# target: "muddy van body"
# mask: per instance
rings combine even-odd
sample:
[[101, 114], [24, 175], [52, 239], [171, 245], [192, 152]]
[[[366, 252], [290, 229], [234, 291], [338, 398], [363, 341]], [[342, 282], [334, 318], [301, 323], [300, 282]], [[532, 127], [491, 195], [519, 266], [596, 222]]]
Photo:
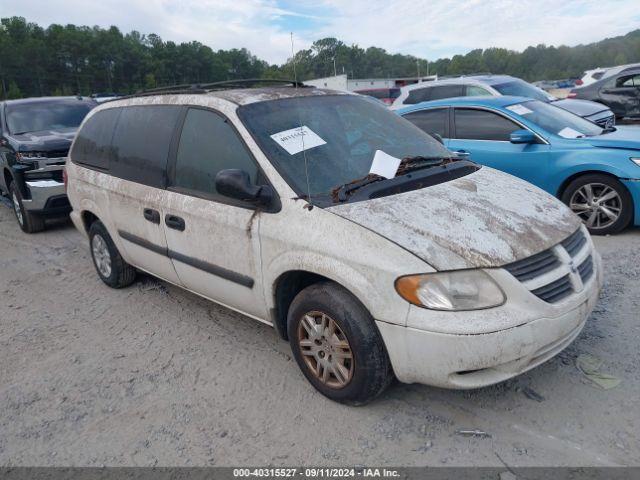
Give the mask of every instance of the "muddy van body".
[[475, 388], [496, 383], [529, 370], [557, 354], [578, 336], [596, 301], [602, 281], [601, 260], [580, 220], [562, 203], [536, 187], [501, 172], [453, 157], [440, 143], [374, 101], [359, 96], [312, 88], [282, 86], [239, 89], [210, 88], [194, 93], [153, 94], [104, 103], [87, 116], [72, 147], [67, 173], [73, 223], [87, 236], [97, 273], [108, 286], [119, 288], [132, 284], [139, 269], [270, 325], [290, 343], [296, 361], [312, 385], [329, 398], [351, 404], [364, 403], [383, 391], [393, 378], [448, 388]]

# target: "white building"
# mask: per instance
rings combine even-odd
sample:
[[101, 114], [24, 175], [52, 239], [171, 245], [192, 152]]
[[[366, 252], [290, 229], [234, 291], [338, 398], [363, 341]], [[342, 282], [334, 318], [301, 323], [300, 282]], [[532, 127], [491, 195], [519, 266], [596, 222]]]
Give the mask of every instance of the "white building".
[[309, 80], [303, 83], [320, 88], [324, 88], [336, 90], [353, 91], [380, 89], [397, 87], [420, 82], [437, 80], [437, 75], [417, 77], [403, 77], [383, 79], [370, 78], [368, 79], [349, 79], [346, 74]]

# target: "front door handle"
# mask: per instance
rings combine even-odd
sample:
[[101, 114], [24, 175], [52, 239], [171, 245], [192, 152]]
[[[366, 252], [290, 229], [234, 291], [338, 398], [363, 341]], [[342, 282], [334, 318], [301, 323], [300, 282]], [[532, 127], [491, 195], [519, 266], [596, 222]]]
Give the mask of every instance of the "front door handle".
[[155, 224], [160, 224], [160, 213], [156, 210], [148, 208], [145, 208], [143, 211], [144, 218], [149, 221]]
[[180, 217], [172, 215], [166, 215], [165, 218], [165, 223], [169, 228], [174, 229], [180, 231], [184, 231], [185, 229], [185, 220]]

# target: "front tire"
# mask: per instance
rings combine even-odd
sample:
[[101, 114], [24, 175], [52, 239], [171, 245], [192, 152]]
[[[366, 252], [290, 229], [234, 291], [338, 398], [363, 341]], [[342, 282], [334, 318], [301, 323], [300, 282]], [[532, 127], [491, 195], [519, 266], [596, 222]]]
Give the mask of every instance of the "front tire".
[[104, 225], [98, 220], [91, 224], [89, 231], [90, 249], [94, 265], [99, 276], [104, 283], [113, 288], [117, 289], [126, 287], [130, 285], [134, 282], [136, 274], [136, 270], [123, 259]]
[[334, 401], [354, 405], [364, 404], [375, 398], [390, 384], [394, 377], [384, 343], [372, 317], [363, 305], [345, 289], [332, 282], [320, 282], [304, 289], [293, 299], [288, 314], [288, 336], [295, 359], [306, 378], [321, 393]]
[[45, 226], [44, 218], [41, 216], [31, 212], [24, 208], [22, 195], [14, 182], [11, 182], [9, 186], [9, 195], [12, 201], [16, 218], [21, 229], [26, 233], [35, 233], [44, 230]]
[[629, 225], [633, 218], [634, 205], [632, 197], [624, 185], [618, 180], [609, 176], [600, 174], [586, 174], [575, 179], [568, 184], [562, 196], [562, 201], [570, 207], [583, 221], [591, 234], [602, 235], [618, 233]]

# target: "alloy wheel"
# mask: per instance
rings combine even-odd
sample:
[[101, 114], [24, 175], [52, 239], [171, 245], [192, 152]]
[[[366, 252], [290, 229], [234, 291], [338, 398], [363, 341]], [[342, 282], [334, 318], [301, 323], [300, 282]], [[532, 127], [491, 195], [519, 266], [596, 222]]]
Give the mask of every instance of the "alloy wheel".
[[298, 325], [297, 338], [300, 351], [307, 366], [313, 375], [326, 386], [337, 389], [343, 388], [350, 383], [354, 370], [354, 358], [350, 345], [344, 332], [337, 322], [326, 314], [318, 311], [312, 311], [303, 315]]
[[589, 229], [596, 230], [606, 228], [612, 225], [619, 219], [622, 212], [622, 200], [618, 192], [610, 186], [600, 183], [589, 183], [582, 186], [572, 194], [569, 205], [572, 211], [578, 215], [584, 222]]
[[106, 278], [110, 277], [112, 269], [110, 253], [106, 242], [101, 235], [97, 234], [92, 237], [92, 252], [96, 267], [101, 275]]

